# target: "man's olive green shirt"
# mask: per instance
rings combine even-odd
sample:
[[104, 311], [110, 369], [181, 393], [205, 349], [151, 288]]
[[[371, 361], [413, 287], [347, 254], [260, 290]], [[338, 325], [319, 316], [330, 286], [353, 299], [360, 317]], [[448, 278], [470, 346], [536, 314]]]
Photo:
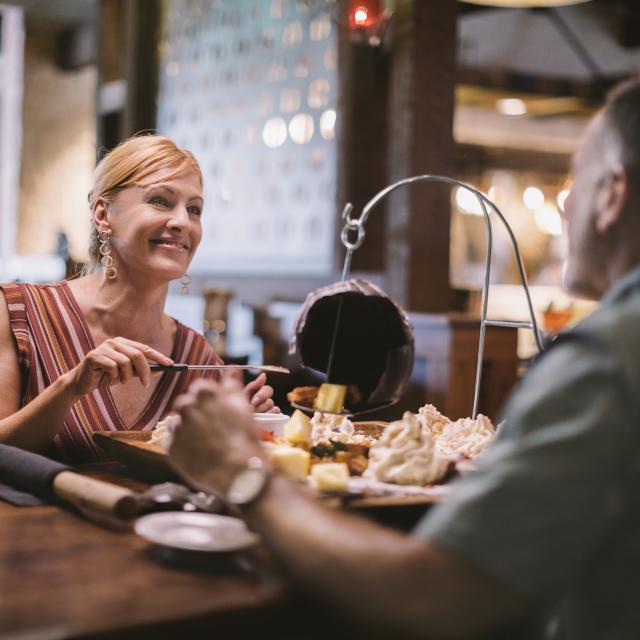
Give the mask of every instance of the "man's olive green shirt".
[[452, 551], [519, 593], [528, 594], [537, 605], [535, 621], [529, 621], [514, 640], [531, 637], [582, 640], [640, 640], [640, 267], [636, 267], [611, 289], [596, 312], [572, 330], [563, 333], [537, 361], [506, 404], [504, 426], [496, 442], [481, 458], [478, 471], [456, 481], [453, 495], [422, 519], [415, 532]]

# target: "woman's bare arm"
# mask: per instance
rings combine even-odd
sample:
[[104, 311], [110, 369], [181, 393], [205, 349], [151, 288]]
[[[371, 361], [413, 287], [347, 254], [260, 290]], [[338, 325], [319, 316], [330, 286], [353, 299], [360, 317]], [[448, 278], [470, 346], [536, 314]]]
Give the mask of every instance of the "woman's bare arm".
[[125, 382], [133, 376], [139, 377], [145, 384], [149, 383], [150, 374], [148, 359], [164, 364], [171, 364], [172, 360], [146, 345], [122, 338], [107, 340], [86, 355], [75, 368], [63, 374], [29, 403], [21, 408], [21, 381], [15, 342], [11, 331], [7, 305], [4, 296], [0, 294], [0, 378], [2, 385], [0, 396], [0, 442], [33, 451], [42, 451], [48, 447], [77, 399], [99, 387], [104, 387]]
[[41, 451], [49, 445], [67, 414], [75, 398], [72, 390], [70, 376], [62, 376], [29, 404], [20, 409], [22, 386], [15, 340], [11, 331], [7, 304], [4, 295], [0, 294], [0, 380], [2, 380], [2, 393], [0, 393], [0, 443], [16, 446], [29, 450]]

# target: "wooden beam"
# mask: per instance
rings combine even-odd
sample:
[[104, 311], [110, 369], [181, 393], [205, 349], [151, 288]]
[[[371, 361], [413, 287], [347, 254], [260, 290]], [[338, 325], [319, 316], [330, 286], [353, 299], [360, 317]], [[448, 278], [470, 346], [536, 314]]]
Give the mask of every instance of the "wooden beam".
[[156, 123], [158, 85], [158, 49], [161, 8], [159, 0], [126, 0], [127, 21], [126, 44], [128, 53], [126, 68], [127, 90], [127, 100], [123, 124], [123, 138], [142, 131], [155, 129]]
[[496, 147], [479, 146], [466, 144], [457, 144], [455, 150], [456, 165], [455, 174], [461, 176], [493, 169], [505, 169], [513, 171], [530, 171], [563, 174], [567, 173], [569, 169], [570, 155], [562, 153], [542, 152], [529, 150], [511, 149]]
[[[158, 39], [161, 11], [160, 0], [101, 0], [98, 27], [99, 31], [98, 82], [98, 145], [99, 155], [112, 148], [127, 137], [144, 130], [153, 130], [156, 125], [156, 117], [158, 85]], [[106, 100], [107, 94], [113, 99]]]
[[[393, 18], [391, 48], [388, 173], [390, 182], [418, 174], [452, 175], [454, 168], [453, 122], [455, 71], [457, 0], [399, 0]], [[450, 187], [425, 183], [397, 190], [389, 198], [386, 234], [386, 286], [388, 293], [411, 311], [446, 311], [449, 307]]]
[[464, 66], [457, 69], [457, 82], [462, 85], [473, 85], [513, 92], [534, 95], [582, 97], [587, 104], [599, 107], [607, 91], [625, 76], [618, 74], [601, 79], [584, 81], [554, 76], [544, 76], [513, 72], [502, 68], [473, 68]]
[[[376, 192], [385, 187], [388, 181], [386, 164], [387, 138], [388, 54], [381, 48], [372, 46], [367, 43], [349, 43], [343, 71], [348, 76], [348, 85], [343, 85], [346, 92], [343, 114], [344, 125], [341, 152], [344, 157], [342, 177], [340, 210], [347, 201], [353, 204], [355, 213], [359, 215], [363, 207]], [[354, 255], [352, 266], [353, 271], [382, 271], [384, 267], [385, 221], [385, 209], [382, 205], [369, 220], [366, 227], [366, 241]]]

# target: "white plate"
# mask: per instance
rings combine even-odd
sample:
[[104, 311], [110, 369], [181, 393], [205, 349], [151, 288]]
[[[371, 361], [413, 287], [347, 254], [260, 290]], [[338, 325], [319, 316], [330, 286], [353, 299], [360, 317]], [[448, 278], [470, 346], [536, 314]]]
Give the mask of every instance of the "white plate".
[[171, 548], [193, 551], [220, 552], [229, 552], [244, 549], [257, 543], [259, 539], [257, 535], [249, 531], [242, 520], [231, 517], [204, 513], [162, 512], [141, 517], [136, 521], [134, 529], [137, 534], [148, 541]]

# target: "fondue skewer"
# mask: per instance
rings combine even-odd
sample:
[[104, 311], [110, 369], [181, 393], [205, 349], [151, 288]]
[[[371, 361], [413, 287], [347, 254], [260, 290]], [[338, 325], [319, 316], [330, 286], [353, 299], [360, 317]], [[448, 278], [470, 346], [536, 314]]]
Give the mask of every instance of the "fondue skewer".
[[226, 365], [193, 365], [181, 363], [176, 363], [169, 365], [163, 365], [155, 363], [150, 363], [150, 368], [152, 372], [159, 371], [165, 371], [212, 370], [256, 370], [275, 373], [290, 373], [290, 370], [284, 367], [272, 365], [240, 365], [236, 364]]

